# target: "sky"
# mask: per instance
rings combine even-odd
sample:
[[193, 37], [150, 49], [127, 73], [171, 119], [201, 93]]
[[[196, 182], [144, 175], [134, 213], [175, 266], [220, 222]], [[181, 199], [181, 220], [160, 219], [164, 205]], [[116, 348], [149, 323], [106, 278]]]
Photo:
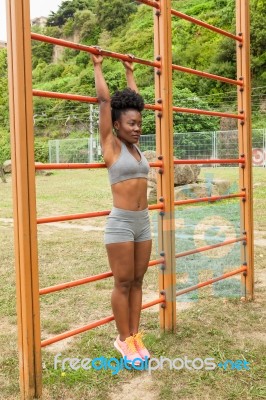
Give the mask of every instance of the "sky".
[[[57, 11], [58, 7], [62, 2], [64, 0], [30, 0], [30, 5], [31, 19], [36, 17], [45, 16], [45, 17], [49, 15], [51, 11]], [[6, 1], [8, 0], [0, 0], [0, 40], [6, 40]]]

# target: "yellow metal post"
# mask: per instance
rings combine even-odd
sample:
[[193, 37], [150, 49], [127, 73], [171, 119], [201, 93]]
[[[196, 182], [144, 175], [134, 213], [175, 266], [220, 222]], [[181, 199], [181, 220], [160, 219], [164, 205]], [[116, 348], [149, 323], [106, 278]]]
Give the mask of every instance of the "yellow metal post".
[[155, 76], [155, 89], [156, 101], [162, 104], [162, 112], [157, 114], [156, 129], [156, 141], [157, 155], [163, 160], [163, 167], [161, 173], [158, 178], [158, 186], [157, 191], [158, 201], [163, 201], [164, 205], [164, 211], [159, 223], [159, 249], [165, 259], [165, 264], [161, 270], [159, 282], [160, 290], [165, 291], [166, 297], [166, 307], [160, 309], [160, 327], [168, 331], [174, 331], [176, 326], [176, 298], [175, 294], [176, 290], [175, 253], [175, 232], [174, 209], [174, 177], [173, 154], [173, 133], [172, 88], [172, 51], [171, 28], [171, 0], [160, 0], [160, 9], [155, 12], [154, 24], [155, 36], [154, 34], [155, 56], [161, 63], [161, 69], [156, 71]]
[[245, 289], [245, 296], [247, 300], [253, 299], [254, 293], [254, 248], [253, 225], [253, 195], [252, 172], [252, 141], [251, 118], [251, 89], [250, 66], [250, 9], [249, 0], [236, 0], [236, 9], [237, 33], [242, 36], [243, 42], [237, 45], [237, 67], [238, 79], [242, 79], [244, 84], [243, 88], [238, 89], [238, 102], [239, 112], [243, 113], [245, 117], [244, 121], [239, 121], [238, 125], [239, 139], [239, 146], [240, 156], [244, 156], [246, 162], [244, 168], [240, 168], [240, 188], [244, 190], [246, 194], [246, 198], [241, 205], [241, 227], [247, 236], [247, 243], [242, 253], [242, 262], [247, 264], [247, 274], [242, 275], [242, 283]]
[[30, 17], [29, 0], [7, 0], [8, 41], [8, 52], [10, 123], [12, 150], [12, 172], [15, 252], [17, 303], [19, 360], [20, 376], [21, 398], [26, 400], [41, 396], [41, 357], [40, 334], [39, 299], [38, 267], [37, 244], [36, 206], [35, 183], [34, 148], [32, 93]]

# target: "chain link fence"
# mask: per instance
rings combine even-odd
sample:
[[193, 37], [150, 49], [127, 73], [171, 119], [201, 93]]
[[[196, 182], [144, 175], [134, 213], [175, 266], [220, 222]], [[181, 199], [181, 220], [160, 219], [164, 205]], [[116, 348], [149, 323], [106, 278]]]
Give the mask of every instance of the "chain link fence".
[[[174, 134], [174, 156], [179, 159], [229, 159], [238, 158], [239, 154], [238, 141], [238, 133], [236, 129], [229, 131], [201, 132], [178, 133]], [[101, 151], [99, 136], [94, 134], [89, 136], [88, 138], [74, 139], [49, 140], [49, 163], [75, 163], [98, 162], [103, 161]], [[254, 166], [266, 167], [266, 129], [255, 129], [252, 131], [253, 163]], [[140, 139], [140, 147], [142, 151], [151, 150], [155, 150], [156, 146], [155, 135], [143, 135]]]

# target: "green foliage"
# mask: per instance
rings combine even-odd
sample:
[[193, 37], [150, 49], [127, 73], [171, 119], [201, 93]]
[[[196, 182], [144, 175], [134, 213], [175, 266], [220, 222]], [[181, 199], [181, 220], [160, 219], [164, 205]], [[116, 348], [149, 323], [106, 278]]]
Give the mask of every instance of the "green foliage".
[[111, 0], [113, 1], [105, 0], [98, 0], [96, 8], [96, 12], [98, 19], [98, 21], [102, 28], [111, 31], [119, 27], [123, 26], [127, 22], [129, 15], [135, 12], [137, 8], [136, 4], [122, 0]]
[[47, 23], [48, 26], [57, 26], [62, 27], [69, 19], [73, 19], [74, 15], [77, 10], [82, 10], [91, 9], [94, 5], [95, 4], [95, 0], [94, 1], [88, 0], [65, 0], [67, 1], [63, 1], [59, 8], [57, 12], [51, 12], [51, 13], [48, 18]]
[[96, 15], [94, 14], [89, 10], [84, 10], [80, 11], [79, 9], [74, 15], [74, 21], [73, 26], [75, 30], [75, 31], [79, 32], [80, 40], [83, 43], [89, 44], [93, 44], [97, 43], [99, 37], [100, 31], [100, 27], [98, 23]]
[[259, 85], [266, 85], [266, 72], [265, 74], [266, 66], [266, 50], [265, 46], [266, 40], [266, 31], [265, 27], [266, 9], [266, 0], [253, 0], [252, 5], [251, 31], [251, 63], [252, 75], [255, 82]]
[[35, 162], [39, 162], [46, 163], [49, 161], [49, 156], [48, 141], [44, 139], [35, 139], [34, 148], [34, 150]]
[[65, 68], [64, 67], [62, 64], [48, 64], [43, 70], [43, 79], [48, 82], [53, 80], [61, 76]]
[[[59, 37], [65, 36], [88, 45], [98, 45], [105, 49], [122, 53], [129, 53], [145, 59], [154, 60], [153, 27], [153, 13], [150, 7], [120, 0], [67, 0], [62, 2], [57, 12], [50, 14], [46, 28], [32, 27], [33, 31], [50, 36]], [[172, 47], [173, 63], [236, 79], [236, 54], [235, 41], [178, 18], [172, 18]], [[81, 51], [64, 48], [60, 60], [53, 62], [54, 54], [53, 45], [32, 40], [33, 83], [35, 88], [47, 90], [95, 96], [94, 75], [89, 53]], [[216, 80], [204, 79], [191, 74], [181, 73], [173, 71], [174, 105], [178, 106], [236, 112], [236, 90], [229, 85]], [[266, 74], [265, 70], [266, 56], [265, 48], [266, 32], [264, 25], [266, 6], [266, 0], [251, 0], [251, 68], [253, 85], [262, 87], [262, 90], [254, 92], [253, 111], [254, 126], [261, 127], [264, 123], [260, 110], [265, 90]], [[34, 98], [35, 127], [37, 136], [65, 136], [69, 134], [65, 121], [69, 117], [74, 128], [83, 123], [82, 113], [88, 111], [88, 105], [75, 102]], [[180, 11], [235, 33], [235, 0], [172, 0], [172, 7]], [[187, 132], [219, 129], [219, 119], [182, 113], [174, 113], [174, 132]], [[135, 64], [135, 76], [137, 84], [147, 103], [154, 104], [156, 100], [154, 94], [154, 68]], [[106, 57], [103, 66], [106, 79], [111, 93], [126, 86], [124, 68], [121, 62]], [[6, 50], [0, 50], [0, 124], [8, 127], [8, 102]], [[152, 133], [156, 130], [154, 112], [145, 110], [143, 118], [143, 133]]]
[[0, 126], [7, 127], [8, 125], [9, 116], [8, 107], [8, 89], [7, 68], [7, 53], [6, 49], [0, 49]]
[[[52, 44], [48, 44], [40, 41], [34, 41], [36, 40], [32, 41], [32, 68], [35, 69], [38, 65], [40, 63], [44, 62], [48, 64], [52, 61], [53, 51], [53, 46]], [[61, 31], [56, 27], [47, 27], [43, 28], [38, 26], [33, 26], [32, 28], [32, 32], [41, 34], [57, 38], [61, 36]]]
[[0, 129], [0, 166], [7, 160], [11, 158], [10, 139], [10, 135], [8, 131], [3, 129]]
[[75, 61], [77, 66], [83, 67], [83, 68], [87, 66], [90, 60], [90, 57], [88, 53], [81, 52], [76, 56]]
[[73, 19], [68, 19], [65, 23], [63, 27], [63, 30], [62, 31], [64, 36], [67, 37], [72, 36], [74, 33], [74, 23]]

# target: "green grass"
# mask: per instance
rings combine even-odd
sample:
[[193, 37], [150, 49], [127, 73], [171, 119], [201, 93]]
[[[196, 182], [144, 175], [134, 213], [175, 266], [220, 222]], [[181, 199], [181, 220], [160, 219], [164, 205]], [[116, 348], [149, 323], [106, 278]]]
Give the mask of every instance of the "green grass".
[[[146, 332], [146, 342], [154, 357], [182, 358], [186, 356], [190, 359], [212, 357], [217, 361], [245, 359], [250, 363], [250, 371], [226, 371], [221, 369], [192, 371], [185, 369], [177, 370], [166, 368], [153, 371], [122, 371], [116, 375], [107, 370], [95, 371], [54, 369], [54, 356], [61, 351], [63, 357], [92, 358], [102, 356], [109, 358], [118, 356], [112, 344], [116, 334], [115, 323], [111, 323], [47, 347], [42, 351], [43, 371], [43, 400], [75, 399], [113, 399], [117, 397], [133, 400], [137, 398], [168, 400], [178, 398], [183, 400], [206, 399], [266, 399], [265, 378], [265, 294], [266, 278], [265, 269], [266, 248], [261, 246], [255, 246], [255, 300], [251, 302], [240, 302], [239, 279], [231, 279], [178, 299], [177, 329], [174, 334], [162, 333], [159, 328], [158, 307], [142, 312], [141, 326]], [[107, 258], [103, 243], [103, 230], [105, 218], [70, 221], [66, 223], [39, 225], [38, 230], [38, 244], [40, 279], [40, 287], [45, 287], [104, 272], [109, 270]], [[15, 279], [13, 245], [12, 214], [11, 177], [8, 182], [0, 184], [1, 207], [0, 212], [0, 252], [1, 256], [0, 273], [2, 283], [0, 294], [0, 318], [1, 322], [0, 345], [0, 399], [7, 400], [19, 399], [19, 380], [16, 321]], [[36, 176], [38, 217], [111, 209], [111, 194], [105, 170], [81, 171], [56, 171], [52, 176]], [[42, 340], [104, 317], [111, 315], [110, 298], [112, 278], [41, 297], [41, 318]], [[201, 221], [217, 216], [227, 219], [239, 234], [239, 201], [226, 202], [179, 208], [176, 215], [179, 222], [183, 219], [183, 229], [177, 228], [177, 251], [182, 251], [192, 247], [196, 228]], [[239, 247], [235, 247], [224, 257], [218, 257], [213, 253], [185, 258], [177, 263], [178, 288], [203, 280], [227, 268], [238, 267]], [[257, 167], [254, 171], [254, 215], [255, 239], [266, 239], [266, 171]], [[152, 267], [145, 276], [144, 287], [144, 302], [158, 297], [158, 267]], [[203, 168], [200, 177], [205, 179], [211, 176], [230, 180], [234, 184], [238, 178], [238, 168]], [[210, 227], [204, 239], [211, 243], [223, 239]], [[152, 212], [153, 229], [156, 233], [157, 213]], [[152, 259], [158, 257], [156, 241], [154, 242]]]

